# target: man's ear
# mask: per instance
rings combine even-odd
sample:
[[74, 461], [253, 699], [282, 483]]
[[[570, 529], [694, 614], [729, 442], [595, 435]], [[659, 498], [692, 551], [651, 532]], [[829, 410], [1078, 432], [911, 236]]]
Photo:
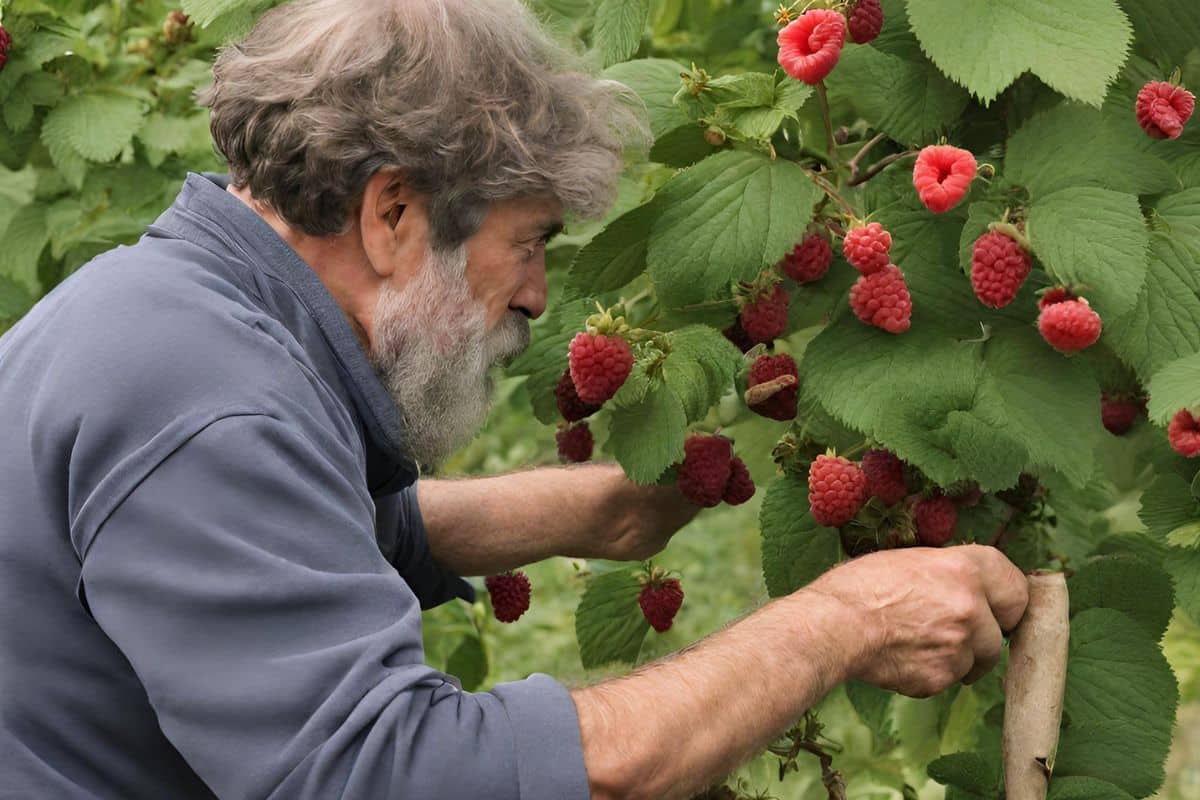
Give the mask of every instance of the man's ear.
[[393, 169], [381, 169], [369, 178], [363, 192], [359, 215], [359, 224], [365, 249], [377, 273], [388, 277], [397, 263], [397, 258], [408, 252], [424, 252], [424, 227], [419, 208], [423, 205], [420, 195], [409, 188], [402, 173]]

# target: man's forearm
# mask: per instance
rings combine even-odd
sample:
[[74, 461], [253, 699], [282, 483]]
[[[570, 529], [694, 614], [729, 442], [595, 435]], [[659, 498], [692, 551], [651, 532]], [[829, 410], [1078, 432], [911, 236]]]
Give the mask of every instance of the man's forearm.
[[748, 617], [692, 647], [647, 666], [633, 674], [573, 692], [579, 716], [585, 761], [594, 798], [686, 798], [717, 780], [760, 751], [846, 676], [848, 665], [855, 662], [866, 640], [859, 622], [845, 604], [819, 592], [802, 591], [773, 602]]

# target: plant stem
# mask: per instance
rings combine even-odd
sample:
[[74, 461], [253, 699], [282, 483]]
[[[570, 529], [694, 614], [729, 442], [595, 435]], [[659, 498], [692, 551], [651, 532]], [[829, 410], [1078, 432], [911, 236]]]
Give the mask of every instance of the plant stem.
[[849, 204], [841, 195], [835, 186], [819, 173], [814, 172], [810, 172], [811, 179], [832, 199], [838, 204], [847, 217], [855, 218], [855, 213], [853, 208]]
[[887, 137], [885, 133], [879, 133], [866, 142], [848, 163], [851, 183], [858, 175], [858, 171], [860, 163], [864, 156], [877, 144]]
[[885, 157], [871, 166], [863, 175], [853, 178], [849, 181], [849, 185], [854, 186], [861, 185], [880, 173], [889, 165], [899, 160], [917, 155], [919, 151], [909, 150], [901, 153], [893, 154]]
[[819, 81], [816, 85], [816, 89], [820, 102], [820, 109], [824, 123], [827, 140], [827, 146], [830, 160], [836, 167], [838, 160], [830, 113], [826, 88], [823, 81]]

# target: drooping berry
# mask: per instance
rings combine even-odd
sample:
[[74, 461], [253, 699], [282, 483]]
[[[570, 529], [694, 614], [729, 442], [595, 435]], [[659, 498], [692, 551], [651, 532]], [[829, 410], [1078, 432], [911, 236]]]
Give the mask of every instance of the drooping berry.
[[679, 580], [675, 578], [667, 578], [660, 581], [649, 581], [642, 589], [639, 595], [639, 604], [646, 619], [655, 631], [662, 633], [670, 629], [674, 619], [683, 602], [684, 594]]
[[1061, 353], [1068, 354], [1075, 353], [1095, 343], [1101, 334], [1102, 324], [1100, 316], [1093, 310], [1084, 297], [1062, 301], [1048, 306], [1041, 311], [1038, 318], [1038, 328], [1045, 341]]
[[975, 158], [969, 151], [949, 145], [932, 145], [922, 149], [917, 158], [913, 173], [913, 183], [923, 204], [933, 213], [942, 213], [952, 208], [965, 196], [976, 173], [977, 167]]
[[568, 368], [564, 370], [554, 391], [558, 409], [565, 421], [574, 422], [584, 419], [599, 410], [600, 406], [584, 403], [578, 396]]
[[718, 435], [704, 435], [696, 434], [688, 437], [684, 445], [685, 457], [678, 470], [677, 486], [687, 499], [702, 507], [714, 507], [721, 502], [731, 474], [732, 448], [728, 439]]
[[957, 522], [957, 509], [953, 501], [939, 491], [932, 496], [920, 499], [914, 504], [913, 513], [916, 524], [918, 541], [922, 546], [939, 547], [945, 544], [953, 538]]
[[1045, 291], [1039, 299], [1038, 304], [1039, 309], [1043, 310], [1049, 306], [1069, 300], [1074, 299], [1075, 295], [1064, 287], [1054, 287]]
[[862, 470], [866, 477], [869, 495], [878, 498], [886, 506], [891, 506], [901, 501], [907, 494], [907, 490], [902, 461], [890, 451], [877, 449], [870, 449], [863, 454], [860, 464]]
[[740, 457], [734, 457], [730, 466], [730, 477], [725, 489], [722, 499], [729, 505], [739, 505], [746, 502], [754, 496], [755, 486], [747, 468]]
[[1002, 308], [1012, 302], [1031, 270], [1032, 264], [1028, 253], [1015, 239], [999, 231], [989, 231], [978, 238], [973, 245], [971, 279], [975, 294], [984, 305], [993, 308]]
[[581, 463], [590, 460], [594, 445], [594, 438], [586, 422], [579, 423], [559, 429], [556, 433], [556, 440], [559, 456], [565, 463]]
[[902, 271], [895, 265], [889, 264], [884, 269], [872, 274], [860, 276], [850, 290], [849, 301], [853, 312], [859, 320], [894, 334], [902, 333], [910, 328], [912, 303]]
[[570, 375], [578, 396], [585, 404], [598, 405], [612, 397], [623, 384], [632, 370], [633, 356], [630, 345], [624, 338], [614, 335], [592, 334], [580, 331], [569, 344], [569, 365]]
[[785, 333], [787, 324], [789, 296], [782, 282], [776, 282], [768, 291], [750, 300], [743, 306], [739, 316], [740, 325], [753, 343], [768, 343]]
[[889, 254], [892, 243], [892, 236], [877, 222], [872, 222], [866, 225], [853, 228], [847, 232], [843, 242], [843, 251], [847, 261], [866, 276], [884, 269], [890, 262]]
[[1195, 96], [1187, 90], [1164, 81], [1153, 81], [1144, 85], [1137, 95], [1135, 109], [1138, 124], [1150, 136], [1157, 139], [1175, 139], [1180, 136], [1195, 107]]
[[731, 325], [722, 330], [723, 336], [740, 349], [744, 353], [748, 352], [755, 344], [742, 328], [739, 320], [735, 319]]
[[818, 524], [830, 527], [841, 527], [854, 518], [869, 498], [866, 475], [858, 465], [842, 457], [822, 454], [816, 457], [810, 467], [808, 477], [810, 507], [813, 518]]
[[833, 252], [829, 241], [820, 233], [810, 233], [781, 260], [779, 267], [786, 276], [801, 284], [817, 281], [825, 275], [833, 259]]
[[531, 592], [531, 584], [523, 571], [511, 571], [485, 578], [485, 586], [490, 596], [494, 614], [497, 620], [503, 623], [511, 623], [520, 618], [530, 606]]
[[8, 59], [8, 55], [12, 42], [11, 36], [4, 27], [0, 24], [0, 70], [2, 70], [6, 64]]
[[835, 67], [843, 47], [846, 33], [846, 19], [838, 12], [825, 9], [814, 9], [806, 12], [780, 31], [777, 38], [779, 48], [778, 62], [789, 76], [813, 86], [824, 79]]
[[875, 39], [881, 32], [884, 20], [884, 15], [879, 0], [859, 0], [854, 5], [848, 16], [848, 27], [851, 40], [858, 44], [866, 44]]
[[[768, 382], [785, 375], [790, 375], [799, 378], [797, 365], [793, 357], [787, 354], [762, 355], [752, 363], [747, 376], [747, 386], [751, 388]], [[767, 418], [783, 421], [792, 420], [796, 417], [798, 386], [794, 384], [779, 390], [761, 402], [750, 405], [751, 410]]]
[[1101, 419], [1104, 426], [1112, 435], [1121, 436], [1128, 432], [1133, 426], [1142, 409], [1141, 404], [1137, 401], [1125, 395], [1115, 395], [1103, 392], [1101, 399]]
[[1192, 413], [1187, 409], [1181, 409], [1173, 417], [1168, 426], [1168, 437], [1170, 445], [1175, 451], [1188, 458], [1193, 458], [1200, 454], [1200, 417]]

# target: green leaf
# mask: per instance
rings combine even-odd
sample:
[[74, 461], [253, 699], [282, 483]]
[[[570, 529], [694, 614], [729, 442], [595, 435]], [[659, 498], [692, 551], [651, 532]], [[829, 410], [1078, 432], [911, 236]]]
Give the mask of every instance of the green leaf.
[[707, 97], [713, 102], [728, 109], [739, 108], [770, 107], [775, 104], [775, 79], [773, 75], [757, 72], [748, 72], [729, 75], [723, 75], [713, 79], [708, 84], [709, 93]]
[[614, 662], [635, 663], [646, 633], [650, 627], [640, 609], [638, 598], [642, 588], [635, 570], [621, 568], [591, 578], [577, 609], [575, 627], [583, 667], [590, 669]]
[[1190, 491], [1189, 482], [1179, 475], [1167, 472], [1159, 473], [1153, 482], [1142, 494], [1139, 516], [1151, 535], [1165, 541], [1168, 535], [1177, 528], [1200, 519], [1200, 505]]
[[50, 136], [57, 141], [67, 141], [77, 154], [93, 162], [105, 162], [116, 158], [129, 143], [143, 121], [144, 107], [140, 100], [116, 94], [83, 94], [66, 99], [48, 113], [43, 123], [43, 136]]
[[908, 15], [911, 26], [926, 53], [940, 69], [987, 104], [1024, 72], [1031, 71], [1059, 93], [1099, 107], [1107, 88], [1119, 72], [1132, 40], [1131, 25], [1114, 0], [909, 0]]
[[605, 68], [627, 59], [636, 51], [647, 25], [650, 7], [649, 0], [601, 0], [596, 11], [593, 39], [594, 46], [599, 51]]
[[841, 558], [841, 544], [837, 530], [818, 525], [812, 518], [809, 507], [807, 482], [801, 477], [789, 474], [777, 477], [769, 486], [760, 510], [760, 523], [762, 534], [762, 554], [764, 578], [769, 595], [773, 598], [789, 594], [810, 582], [836, 564]]
[[676, 62], [666, 59], [648, 58], [634, 60], [613, 65], [604, 71], [605, 77], [621, 82], [635, 91], [646, 105], [652, 134], [656, 139], [680, 126], [691, 124], [690, 118], [672, 101], [680, 86], [680, 75], [688, 70]]
[[1085, 284], [1088, 288], [1084, 294], [1101, 316], [1123, 314], [1134, 308], [1148, 269], [1149, 237], [1136, 196], [1090, 187], [1078, 187], [1060, 190], [1036, 200], [1029, 211], [1027, 231], [1038, 257], [1050, 274], [1059, 282]]
[[1156, 203], [1154, 211], [1156, 227], [1183, 241], [1200, 256], [1200, 187], [1188, 189], [1162, 198]]
[[1147, 53], [1164, 59], [1171, 64], [1181, 63], [1200, 41], [1200, 5], [1192, 0], [1119, 0], [1133, 24], [1138, 45]]
[[489, 670], [487, 653], [482, 640], [476, 635], [468, 635], [463, 638], [447, 660], [446, 671], [459, 679], [463, 690], [470, 692], [478, 688], [486, 678]]
[[[1127, 792], [1134, 792], [1139, 798], [1153, 792], [1146, 787], [1154, 785], [1155, 780], [1162, 781], [1161, 769], [1156, 778], [1152, 769], [1141, 775], [1132, 777], [1125, 774], [1127, 754], [1123, 752], [1123, 733], [1116, 726], [1086, 725], [1070, 725], [1062, 730], [1055, 761], [1054, 784], [1061, 780], [1083, 780], [1101, 782], [1103, 786], [1111, 786], [1123, 795], [1128, 796]], [[1141, 787], [1143, 791], [1138, 791], [1134, 787]]]
[[67, 183], [76, 190], [81, 190], [89, 168], [88, 161], [74, 149], [72, 132], [65, 126], [52, 127], [43, 123], [40, 133], [41, 139], [49, 154], [52, 162]]
[[1164, 559], [1164, 564], [1170, 572], [1175, 585], [1176, 596], [1179, 607], [1195, 622], [1200, 622], [1200, 549], [1171, 547]]
[[846, 683], [845, 688], [849, 701], [863, 723], [867, 725], [878, 739], [886, 740], [895, 733], [889, 717], [890, 705], [893, 697], [893, 693], [868, 683], [854, 680]]
[[[613, 454], [631, 480], [644, 484], [654, 483], [669, 466], [682, 458], [687, 419], [680, 398], [662, 380], [651, 380], [640, 403], [628, 405], [619, 405], [612, 410], [610, 434], [606, 446]], [[618, 396], [613, 402], [621, 400]]]
[[653, 226], [647, 254], [649, 270], [664, 303], [683, 305], [727, 294], [732, 282], [754, 279], [761, 270], [776, 263], [788, 249], [801, 239], [820, 193], [801, 167], [784, 159], [774, 161], [755, 153], [731, 150], [720, 152], [677, 174], [660, 189], [655, 200], [663, 210]]
[[24, 314], [35, 302], [34, 297], [21, 285], [3, 276], [0, 276], [0, 320], [9, 320], [17, 318]]
[[694, 421], [704, 418], [711, 407], [730, 389], [743, 361], [741, 352], [717, 330], [705, 325], [691, 325], [669, 333], [670, 353], [663, 364], [662, 374], [666, 384], [680, 399], [688, 421]]
[[17, 211], [3, 232], [3, 246], [0, 250], [0, 275], [4, 275], [23, 285], [27, 290], [36, 296], [42, 292], [37, 269], [40, 256], [50, 237], [46, 222], [46, 212], [42, 204], [32, 204]]
[[1147, 410], [1151, 420], [1164, 426], [1180, 409], [1200, 407], [1200, 352], [1172, 361], [1154, 374], [1147, 388], [1150, 396]]
[[976, 753], [968, 752], [960, 752], [943, 756], [930, 763], [927, 768], [930, 778], [943, 785], [958, 787], [972, 794], [990, 797], [995, 795], [999, 784], [999, 775], [996, 765]]
[[1132, 796], [1114, 784], [1105, 781], [1087, 777], [1071, 777], [1061, 774], [1060, 765], [1056, 760], [1055, 774], [1050, 784], [1046, 800], [1134, 800]]
[[564, 294], [571, 297], [588, 297], [619, 289], [645, 271], [647, 244], [651, 229], [658, 217], [660, 205], [652, 201], [621, 215], [611, 222], [586, 245], [577, 252], [571, 264], [565, 283]]
[[219, 17], [238, 9], [246, 4], [246, 0], [182, 0], [182, 10], [197, 24], [203, 27], [207, 26]]
[[960, 237], [959, 254], [959, 264], [964, 274], [970, 278], [974, 244], [979, 237], [988, 232], [990, 223], [1001, 221], [1004, 210], [1004, 204], [993, 201], [981, 201], [970, 204], [968, 208], [968, 216]]
[[1155, 640], [1160, 639], [1167, 628], [1174, 605], [1174, 597], [1170, 577], [1161, 565], [1131, 556], [1110, 556], [1093, 560], [1083, 565], [1068, 581], [1072, 617], [1091, 608], [1108, 608], [1123, 612], [1143, 627], [1144, 631]]

